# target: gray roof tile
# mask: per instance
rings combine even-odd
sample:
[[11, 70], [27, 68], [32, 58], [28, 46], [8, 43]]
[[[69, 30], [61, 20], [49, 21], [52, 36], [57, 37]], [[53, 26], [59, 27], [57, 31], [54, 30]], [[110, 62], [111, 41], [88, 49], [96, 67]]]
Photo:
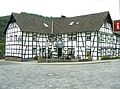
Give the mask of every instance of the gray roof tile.
[[[109, 12], [100, 12], [102, 13], [98, 13], [86, 15], [73, 17], [64, 17], [60, 18], [48, 19], [42, 18], [39, 16], [34, 16], [27, 14], [25, 14], [21, 13], [23, 14], [12, 13], [13, 16], [20, 27], [22, 31], [33, 32], [44, 33], [51, 34], [52, 24], [52, 20], [53, 22], [53, 30], [54, 28], [53, 32], [54, 34], [65, 33], [81, 32], [86, 31], [95, 31], [99, 29], [102, 25], [104, 21], [105, 21], [109, 14]], [[47, 27], [45, 27], [44, 23], [45, 23], [49, 26]], [[71, 22], [75, 22], [71, 25], [70, 24]], [[77, 23], [78, 22], [80, 23]]]

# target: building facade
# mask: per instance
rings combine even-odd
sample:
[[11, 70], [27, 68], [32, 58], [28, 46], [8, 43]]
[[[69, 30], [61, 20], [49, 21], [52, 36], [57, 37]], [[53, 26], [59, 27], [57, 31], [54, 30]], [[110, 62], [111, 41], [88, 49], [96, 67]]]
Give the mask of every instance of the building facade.
[[37, 16], [30, 15], [26, 13], [16, 14], [17, 13], [12, 13], [4, 33], [6, 34], [5, 53], [6, 60], [7, 59], [23, 60], [28, 60], [36, 56], [40, 56], [46, 58], [59, 58], [64, 55], [67, 56], [65, 57], [70, 56], [74, 59], [82, 59], [80, 60], [87, 59], [89, 55], [90, 56], [91, 56], [93, 60], [100, 60], [102, 56], [107, 55], [111, 57], [119, 56], [120, 54], [120, 36], [117, 34], [113, 33], [113, 23], [111, 18], [109, 12], [100, 12], [102, 13], [97, 13], [88, 15], [72, 17], [65, 17], [48, 19]]

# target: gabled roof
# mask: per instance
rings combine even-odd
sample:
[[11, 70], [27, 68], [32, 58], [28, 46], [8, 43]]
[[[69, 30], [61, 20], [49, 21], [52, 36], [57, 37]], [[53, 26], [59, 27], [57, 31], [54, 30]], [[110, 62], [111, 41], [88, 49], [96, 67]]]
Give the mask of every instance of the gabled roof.
[[[54, 32], [57, 33], [71, 32], [75, 32], [90, 31], [94, 31], [99, 30], [99, 29], [103, 24], [107, 18], [109, 15], [110, 17], [109, 12], [102, 12], [100, 13], [92, 14], [88, 15], [80, 16], [73, 17], [60, 19], [55, 20], [54, 25], [54, 30], [55, 28]], [[73, 25], [68, 25], [72, 22], [74, 22]]]
[[[13, 13], [13, 15], [16, 20], [16, 21], [20, 27], [22, 31], [33, 32], [48, 33], [50, 33], [51, 26], [51, 22], [49, 21], [48, 20], [48, 19], [41, 18], [38, 16], [34, 16], [27, 14], [19, 14]], [[48, 27], [44, 27], [46, 26], [44, 24], [48, 25]]]
[[[73, 17], [65, 17], [59, 18], [49, 19], [41, 18], [38, 16], [34, 16], [27, 14], [25, 14], [21, 13], [23, 14], [12, 13], [11, 18], [12, 16], [20, 27], [22, 32], [23, 31], [32, 32], [44, 33], [51, 34], [52, 24], [53, 26], [53, 34], [66, 33], [74, 32], [89, 31], [95, 31], [99, 29], [108, 16], [109, 16], [110, 20], [112, 21], [110, 17], [110, 16], [109, 12], [100, 12], [102, 13], [98, 13], [86, 15]], [[53, 25], [52, 23], [53, 20]]]

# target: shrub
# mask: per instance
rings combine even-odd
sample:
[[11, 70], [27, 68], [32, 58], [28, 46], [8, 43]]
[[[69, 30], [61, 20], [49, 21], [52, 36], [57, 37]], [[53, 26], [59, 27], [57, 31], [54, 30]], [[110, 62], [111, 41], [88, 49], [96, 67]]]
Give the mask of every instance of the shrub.
[[111, 59], [110, 56], [106, 55], [104, 56], [102, 56], [101, 60], [107, 60]]
[[0, 55], [0, 59], [4, 59], [5, 57], [2, 55]]
[[46, 58], [43, 58], [39, 56], [37, 58], [37, 62], [39, 63], [47, 61], [44, 59]]
[[60, 62], [60, 59], [53, 58], [51, 59], [47, 59], [46, 62]]
[[83, 59], [79, 59], [79, 63], [80, 62], [92, 61], [93, 60]]
[[117, 57], [110, 58], [113, 59], [120, 59], [120, 56], [115, 56]]
[[88, 61], [92, 61], [92, 59], [91, 55], [88, 55]]
[[33, 57], [33, 60], [38, 60], [38, 56], [34, 56], [36, 57]]

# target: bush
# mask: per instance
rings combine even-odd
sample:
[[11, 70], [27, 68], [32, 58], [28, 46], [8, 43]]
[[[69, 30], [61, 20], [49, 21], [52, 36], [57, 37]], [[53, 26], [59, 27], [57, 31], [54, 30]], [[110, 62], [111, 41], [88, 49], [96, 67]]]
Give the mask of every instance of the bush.
[[37, 58], [37, 62], [40, 63], [47, 61], [44, 59], [46, 58], [43, 58], [39, 56]]
[[38, 56], [36, 56], [31, 59], [35, 60], [38, 60]]
[[115, 56], [117, 57], [110, 58], [113, 59], [120, 59], [120, 56]]
[[104, 56], [102, 56], [101, 60], [107, 60], [111, 59], [110, 56], [106, 55]]
[[88, 55], [88, 61], [92, 61], [92, 59], [91, 55]]
[[60, 62], [60, 59], [53, 58], [51, 59], [47, 59], [46, 62]]
[[92, 61], [93, 60], [83, 59], [79, 59], [79, 63], [80, 62]]
[[0, 55], [0, 59], [4, 59], [5, 57], [2, 55]]

